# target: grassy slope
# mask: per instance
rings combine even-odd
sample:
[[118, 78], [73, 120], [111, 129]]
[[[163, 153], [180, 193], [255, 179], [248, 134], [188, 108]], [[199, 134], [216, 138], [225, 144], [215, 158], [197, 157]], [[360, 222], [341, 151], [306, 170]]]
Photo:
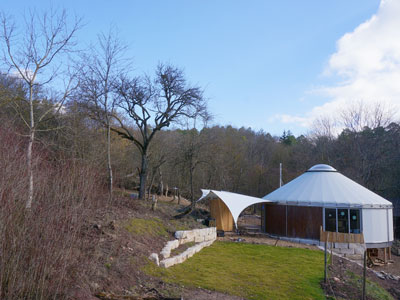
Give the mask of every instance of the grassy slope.
[[210, 247], [206, 248], [182, 264], [174, 266], [168, 269], [160, 269], [152, 265], [147, 266], [146, 271], [152, 275], [161, 276], [164, 281], [209, 289], [253, 299], [324, 299], [324, 294], [319, 284], [323, 275], [323, 252], [312, 250], [237, 243], [217, 242]]
[[[367, 279], [366, 286], [366, 295], [374, 299], [388, 300], [392, 300], [394, 299], [386, 290], [381, 287], [376, 283], [372, 281]], [[356, 289], [362, 290], [362, 277], [357, 275], [351, 271], [347, 271], [347, 275], [348, 275], [350, 279], [348, 283], [356, 287], [358, 288]]]

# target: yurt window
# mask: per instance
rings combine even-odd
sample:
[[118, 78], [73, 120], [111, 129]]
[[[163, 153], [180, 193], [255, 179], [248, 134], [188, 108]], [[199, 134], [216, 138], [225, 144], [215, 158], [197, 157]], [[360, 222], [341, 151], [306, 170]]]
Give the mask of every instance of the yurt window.
[[347, 233], [349, 233], [349, 224], [348, 213], [348, 209], [338, 209], [338, 232]]
[[330, 209], [326, 208], [325, 211], [325, 230], [327, 231], [336, 232], [336, 209]]
[[354, 233], [357, 234], [361, 232], [360, 221], [360, 210], [356, 209], [351, 209], [350, 212], [350, 233]]

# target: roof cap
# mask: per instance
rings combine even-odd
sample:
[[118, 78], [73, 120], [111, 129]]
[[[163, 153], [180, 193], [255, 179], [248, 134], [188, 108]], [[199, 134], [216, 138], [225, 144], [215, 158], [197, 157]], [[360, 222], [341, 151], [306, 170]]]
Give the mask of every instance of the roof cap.
[[324, 164], [317, 164], [310, 168], [307, 172], [337, 172], [337, 170], [331, 166]]

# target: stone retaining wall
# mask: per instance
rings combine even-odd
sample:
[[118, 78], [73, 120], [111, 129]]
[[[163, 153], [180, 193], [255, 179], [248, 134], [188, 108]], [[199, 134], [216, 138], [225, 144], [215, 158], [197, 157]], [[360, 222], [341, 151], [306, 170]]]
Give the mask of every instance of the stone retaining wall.
[[[153, 261], [159, 266], [167, 268], [173, 265], [181, 263], [192, 256], [203, 248], [211, 245], [215, 241], [217, 236], [216, 227], [208, 227], [210, 228], [197, 229], [185, 231], [179, 231], [175, 232], [176, 240], [168, 241], [160, 253], [162, 260], [160, 261], [157, 253], [152, 253], [149, 258]], [[173, 257], [170, 257], [172, 250], [178, 248], [179, 246], [189, 242], [193, 242], [197, 243], [197, 244], [187, 249], [183, 252]]]

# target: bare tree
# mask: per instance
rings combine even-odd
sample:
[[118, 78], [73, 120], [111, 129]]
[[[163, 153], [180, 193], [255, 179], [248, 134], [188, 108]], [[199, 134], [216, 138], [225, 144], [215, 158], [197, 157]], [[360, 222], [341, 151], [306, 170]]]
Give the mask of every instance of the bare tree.
[[[42, 14], [31, 12], [25, 19], [25, 23], [24, 34], [21, 36], [16, 33], [16, 25], [12, 18], [5, 15], [4, 13], [0, 15], [1, 33], [1, 40], [3, 44], [3, 60], [7, 67], [10, 73], [21, 78], [26, 85], [28, 97], [21, 103], [17, 101], [13, 102], [14, 107], [28, 129], [29, 140], [27, 150], [27, 162], [29, 182], [28, 201], [27, 199], [26, 208], [30, 208], [32, 204], [34, 191], [34, 177], [32, 161], [32, 154], [35, 137], [39, 125], [53, 115], [61, 110], [65, 101], [68, 97], [71, 91], [71, 86], [72, 82], [71, 78], [64, 83], [64, 91], [58, 95], [58, 99], [53, 99], [54, 103], [48, 109], [42, 110], [38, 113], [40, 105], [40, 100], [35, 92], [49, 84], [62, 74], [62, 62], [55, 60], [71, 52], [72, 48], [75, 44], [73, 38], [76, 32], [80, 27], [80, 20], [76, 18], [71, 27], [69, 25], [66, 10], [59, 12], [51, 10]], [[23, 108], [21, 106], [27, 104], [28, 106], [29, 115], [25, 116], [22, 112]]]
[[325, 137], [330, 140], [331, 140], [337, 135], [335, 131], [338, 131], [337, 125], [337, 121], [332, 118], [328, 116], [320, 116], [319, 118], [315, 119], [312, 125], [312, 130], [310, 136], [316, 138], [321, 137]]
[[146, 180], [148, 169], [149, 151], [149, 147], [156, 133], [164, 128], [169, 127], [172, 122], [176, 123], [181, 121], [186, 118], [193, 118], [206, 112], [206, 103], [203, 97], [203, 92], [199, 87], [189, 85], [186, 80], [182, 70], [172, 66], [160, 64], [156, 70], [156, 75], [154, 81], [147, 77], [129, 79], [129, 78], [122, 76], [118, 85], [117, 89], [121, 102], [120, 106], [125, 113], [133, 122], [139, 133], [138, 135], [124, 123], [122, 119], [116, 116], [119, 126], [110, 128], [124, 138], [130, 140], [135, 144], [141, 155], [139, 198], [143, 199], [145, 195]]
[[80, 87], [79, 91], [81, 99], [86, 102], [85, 107], [89, 110], [91, 117], [102, 122], [106, 129], [107, 164], [109, 193], [109, 200], [112, 201], [113, 185], [113, 174], [111, 160], [111, 129], [112, 117], [115, 113], [116, 104], [117, 98], [114, 93], [113, 89], [119, 76], [124, 72], [123, 63], [125, 62], [124, 55], [126, 48], [119, 39], [115, 29], [110, 29], [107, 35], [103, 33], [98, 36], [97, 47], [91, 47], [90, 52], [82, 55], [82, 59], [79, 64], [80, 72]]
[[361, 101], [349, 107], [341, 112], [341, 119], [344, 127], [354, 132], [360, 132], [366, 127], [373, 129], [380, 127], [385, 127], [389, 125], [393, 120], [394, 112], [393, 108], [385, 106], [385, 104], [378, 102], [368, 106], [365, 102]]
[[184, 131], [181, 142], [179, 146], [180, 150], [178, 151], [179, 155], [177, 164], [181, 163], [184, 170], [188, 172], [189, 186], [190, 189], [189, 192], [191, 204], [191, 209], [194, 209], [196, 201], [195, 197], [194, 184], [194, 178], [195, 172], [199, 165], [203, 163], [208, 164], [207, 160], [204, 159], [204, 155], [203, 151], [206, 145], [205, 141], [201, 137], [199, 132], [194, 128], [185, 132]]

